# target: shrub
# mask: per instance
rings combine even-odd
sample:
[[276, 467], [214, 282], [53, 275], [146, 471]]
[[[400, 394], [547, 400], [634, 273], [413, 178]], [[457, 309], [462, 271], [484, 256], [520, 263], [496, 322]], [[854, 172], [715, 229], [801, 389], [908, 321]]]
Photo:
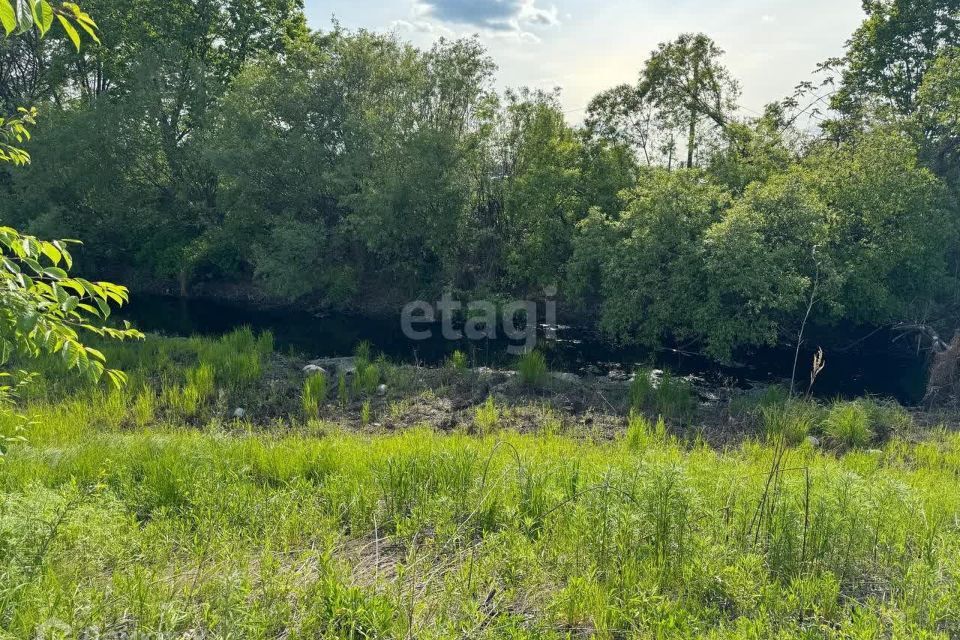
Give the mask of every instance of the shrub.
[[524, 385], [537, 388], [542, 386], [546, 381], [548, 373], [546, 360], [543, 354], [538, 351], [534, 350], [526, 353], [518, 360], [518, 372], [521, 381]]
[[860, 401], [847, 402], [837, 401], [829, 410], [823, 424], [825, 434], [836, 444], [849, 448], [855, 448], [867, 446], [875, 435], [871, 429], [870, 412], [866, 404]]
[[362, 426], [368, 426], [371, 421], [371, 404], [369, 400], [367, 400], [362, 405], [360, 417]]
[[325, 374], [321, 372], [309, 377], [304, 381], [302, 397], [302, 405], [305, 415], [309, 418], [317, 418], [319, 415], [320, 407], [325, 403], [327, 396], [327, 378]]

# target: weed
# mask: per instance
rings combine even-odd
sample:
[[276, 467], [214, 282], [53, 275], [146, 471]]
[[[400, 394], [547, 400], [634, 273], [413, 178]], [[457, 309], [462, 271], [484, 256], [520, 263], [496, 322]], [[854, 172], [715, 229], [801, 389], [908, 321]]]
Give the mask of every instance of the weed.
[[518, 362], [518, 372], [521, 383], [527, 386], [535, 388], [540, 388], [545, 384], [548, 377], [548, 372], [546, 360], [543, 354], [537, 350], [532, 350], [521, 356]]
[[306, 378], [303, 385], [302, 398], [302, 406], [304, 413], [307, 417], [316, 419], [319, 415], [321, 408], [325, 403], [327, 398], [328, 384], [326, 375], [322, 371]]
[[772, 441], [782, 437], [789, 446], [796, 446], [802, 443], [818, 424], [819, 411], [814, 403], [803, 400], [787, 400], [777, 404], [761, 404], [759, 409], [765, 433], [768, 440]]
[[838, 401], [830, 407], [823, 424], [824, 433], [835, 443], [849, 449], [866, 447], [875, 435], [871, 429], [871, 421], [870, 410], [865, 403], [858, 401], [847, 402]]
[[131, 416], [134, 426], [141, 428], [145, 427], [154, 421], [156, 412], [156, 406], [157, 402], [156, 395], [152, 389], [144, 385], [137, 393], [131, 408]]
[[453, 369], [459, 371], [465, 371], [468, 367], [468, 360], [466, 354], [459, 350], [455, 350], [449, 359], [448, 366]]
[[501, 416], [501, 411], [496, 405], [492, 396], [488, 396], [485, 402], [476, 408], [474, 421], [478, 433], [483, 434], [487, 434], [495, 431], [499, 424]]
[[638, 370], [630, 387], [630, 395], [631, 407], [633, 411], [647, 411], [675, 421], [688, 421], [695, 415], [697, 402], [693, 389], [689, 382], [673, 375], [669, 372], [665, 372], [661, 375], [658, 383], [654, 384], [653, 373], [649, 370]]

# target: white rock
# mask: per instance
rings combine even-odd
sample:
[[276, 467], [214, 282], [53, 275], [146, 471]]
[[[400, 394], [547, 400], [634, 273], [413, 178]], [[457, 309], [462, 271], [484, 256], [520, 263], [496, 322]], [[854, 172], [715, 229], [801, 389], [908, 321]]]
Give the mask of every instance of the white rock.
[[379, 385], [377, 390], [378, 394], [382, 396], [386, 394], [387, 390], [387, 386], [386, 384], [382, 384], [380, 385]]
[[553, 378], [560, 381], [571, 383], [576, 383], [580, 381], [580, 377], [575, 374], [567, 372], [551, 372], [550, 375]]
[[808, 444], [813, 447], [819, 447], [820, 445], [820, 440], [814, 436], [810, 435], [812, 436], [807, 436], [806, 440], [807, 444]]
[[313, 364], [307, 364], [303, 369], [303, 373], [309, 376], [320, 374], [327, 375], [327, 371], [323, 368], [317, 365]]
[[246, 414], [245, 409], [237, 407], [233, 412], [233, 417], [236, 419], [242, 419], [244, 418]]

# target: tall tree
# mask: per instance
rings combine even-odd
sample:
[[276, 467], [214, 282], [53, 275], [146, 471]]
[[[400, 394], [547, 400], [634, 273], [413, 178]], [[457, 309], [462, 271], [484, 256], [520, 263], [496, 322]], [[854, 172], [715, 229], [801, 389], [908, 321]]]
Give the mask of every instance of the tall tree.
[[719, 60], [724, 52], [705, 34], [683, 34], [674, 41], [662, 44], [653, 52], [642, 73], [640, 85], [641, 95], [660, 111], [663, 120], [673, 126], [686, 129], [687, 167], [693, 167], [702, 130], [709, 123], [721, 129], [725, 128], [736, 108], [736, 101], [739, 96], [739, 86]]
[[832, 99], [832, 106], [854, 123], [868, 116], [876, 107], [886, 107], [901, 115], [911, 114], [915, 111], [918, 94], [925, 75], [940, 52], [960, 42], [960, 0], [862, 0], [867, 17], [848, 42], [845, 56], [827, 61], [824, 66], [828, 70], [837, 70], [840, 75], [840, 87]]

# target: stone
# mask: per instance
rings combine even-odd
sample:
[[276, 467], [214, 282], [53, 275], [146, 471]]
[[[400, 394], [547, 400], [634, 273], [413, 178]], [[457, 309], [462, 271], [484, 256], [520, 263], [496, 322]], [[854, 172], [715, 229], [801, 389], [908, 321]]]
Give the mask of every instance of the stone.
[[377, 391], [378, 395], [382, 396], [386, 395], [388, 389], [386, 384], [380, 384], [377, 389]]
[[580, 377], [575, 374], [567, 372], [551, 372], [550, 376], [556, 380], [568, 383], [577, 383], [580, 381]]
[[312, 365], [333, 372], [337, 375], [342, 374], [349, 376], [355, 374], [357, 369], [356, 362], [356, 358], [352, 357], [332, 357], [328, 358], [322, 358], [311, 361], [308, 366]]
[[327, 375], [327, 371], [323, 368], [319, 366], [312, 364], [307, 364], [303, 369], [303, 373], [309, 376], [320, 374]]
[[820, 440], [814, 436], [810, 435], [812, 436], [807, 436], [806, 441], [806, 443], [810, 445], [811, 446], [816, 448], [820, 446]]
[[233, 418], [237, 419], [241, 419], [245, 418], [246, 414], [246, 413], [245, 409], [238, 407], [233, 412]]

